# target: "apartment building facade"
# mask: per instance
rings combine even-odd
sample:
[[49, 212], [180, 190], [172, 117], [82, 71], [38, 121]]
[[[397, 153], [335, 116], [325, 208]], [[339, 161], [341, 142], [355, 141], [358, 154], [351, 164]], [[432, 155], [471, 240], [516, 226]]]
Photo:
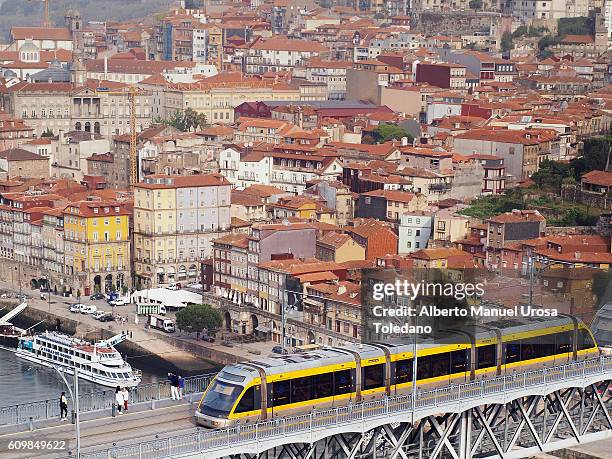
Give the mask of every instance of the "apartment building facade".
[[231, 222], [231, 183], [220, 174], [203, 174], [189, 176], [167, 175], [152, 175], [135, 185], [134, 216], [134, 263], [137, 282], [142, 286], [152, 287], [173, 282], [195, 281], [199, 274], [199, 261], [212, 256], [212, 242], [229, 230]]
[[63, 209], [64, 253], [64, 270], [73, 293], [88, 296], [94, 292], [127, 291], [131, 286], [131, 271], [130, 267], [131, 251], [129, 223], [132, 207], [128, 202], [91, 200], [72, 203]]
[[[36, 83], [22, 82], [10, 87], [4, 97], [6, 110], [20, 118], [33, 129], [33, 134], [39, 136], [48, 129], [57, 135], [61, 131], [66, 132], [74, 130], [83, 131], [110, 136], [129, 132], [130, 124], [130, 104], [127, 94], [111, 94], [104, 84], [90, 79], [85, 87], [76, 87], [71, 83]], [[153, 114], [150, 107], [152, 102], [148, 96], [138, 95], [136, 99], [136, 130], [141, 131], [150, 125]], [[127, 86], [113, 82], [113, 91], [121, 91]]]

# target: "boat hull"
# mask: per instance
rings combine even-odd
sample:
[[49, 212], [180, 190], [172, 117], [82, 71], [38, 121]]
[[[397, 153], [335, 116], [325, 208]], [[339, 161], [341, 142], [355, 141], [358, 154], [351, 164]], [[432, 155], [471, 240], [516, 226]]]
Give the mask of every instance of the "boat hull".
[[13, 335], [6, 335], [0, 334], [0, 346], [7, 348], [14, 349], [16, 349], [18, 345], [19, 340], [19, 336]]
[[[79, 372], [79, 378], [107, 387], [115, 388], [117, 386], [130, 388], [135, 387], [142, 381], [139, 378], [131, 380], [119, 379], [113, 379], [94, 374], [88, 370], [81, 369]], [[58, 362], [42, 359], [29, 352], [18, 349], [15, 353], [17, 357], [36, 364], [49, 368], [54, 368], [65, 374], [72, 376], [74, 375], [74, 371], [73, 367]]]

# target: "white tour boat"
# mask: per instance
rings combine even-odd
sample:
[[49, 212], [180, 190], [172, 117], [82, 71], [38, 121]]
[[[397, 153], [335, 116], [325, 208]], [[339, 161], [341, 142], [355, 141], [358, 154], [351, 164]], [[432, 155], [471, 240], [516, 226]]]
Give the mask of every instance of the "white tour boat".
[[53, 331], [48, 331], [34, 336], [21, 337], [15, 352], [19, 358], [48, 367], [53, 367], [69, 375], [73, 375], [75, 366], [79, 371], [79, 377], [98, 384], [110, 387], [134, 387], [141, 382], [140, 373], [125, 362], [114, 346], [124, 340], [126, 336], [122, 333], [109, 339], [93, 343]]

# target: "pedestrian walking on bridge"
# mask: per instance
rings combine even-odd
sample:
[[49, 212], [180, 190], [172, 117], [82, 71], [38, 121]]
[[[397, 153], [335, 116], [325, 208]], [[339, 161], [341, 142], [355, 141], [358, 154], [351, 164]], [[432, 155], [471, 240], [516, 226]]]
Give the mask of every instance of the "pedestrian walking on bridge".
[[174, 372], [170, 372], [169, 374], [168, 372], [168, 379], [170, 383], [171, 389], [171, 396], [172, 400], [180, 400], [179, 383], [179, 378]]
[[124, 405], [124, 401], [123, 394], [119, 385], [118, 387], [117, 385], [116, 390], [115, 399], [117, 408], [117, 412], [118, 414], [122, 414], [122, 408]]
[[128, 410], [129, 392], [127, 388], [125, 386], [122, 390], [122, 394], [124, 403], [124, 411], [127, 412]]
[[68, 412], [67, 410], [68, 406], [67, 398], [66, 397], [65, 392], [62, 392], [60, 398], [59, 404], [60, 408], [60, 417], [62, 421], [67, 420], [67, 416]]

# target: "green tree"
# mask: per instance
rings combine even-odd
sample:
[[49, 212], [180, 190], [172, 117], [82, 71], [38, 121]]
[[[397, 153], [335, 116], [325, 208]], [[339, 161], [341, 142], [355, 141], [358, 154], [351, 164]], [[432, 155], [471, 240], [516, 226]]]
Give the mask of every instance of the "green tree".
[[481, 0], [470, 0], [469, 3], [469, 7], [474, 10], [478, 10], [482, 9], [483, 5], [483, 1]]
[[182, 111], [178, 110], [176, 110], [170, 117], [169, 119], [165, 120], [164, 119], [164, 124], [166, 124], [182, 131], [186, 131], [187, 130], [185, 125], [184, 118]]
[[509, 52], [512, 47], [512, 34], [508, 32], [504, 32], [501, 38], [501, 47], [502, 51], [507, 52], [508, 50]]
[[174, 127], [179, 130], [183, 131], [187, 131], [193, 128], [196, 129], [199, 127], [201, 128], [207, 125], [207, 119], [205, 114], [197, 112], [191, 108], [188, 108], [183, 111], [177, 109], [168, 119], [163, 119], [158, 116], [153, 119], [153, 124], [163, 124]]
[[183, 119], [184, 130], [190, 130], [197, 127], [198, 123], [198, 115], [196, 111], [189, 107], [182, 113]]
[[522, 25], [518, 27], [517, 28], [512, 34], [512, 37], [514, 38], [518, 38], [527, 35], [528, 31], [528, 30], [527, 26], [523, 25]]
[[569, 34], [578, 35], [592, 35], [593, 33], [594, 24], [592, 19], [588, 17], [577, 17], [573, 18], [560, 18], [558, 21], [558, 35], [562, 37]]
[[198, 334], [205, 330], [210, 334], [212, 334], [222, 325], [223, 319], [220, 311], [207, 304], [200, 304], [196, 305], [190, 305], [176, 313], [176, 323], [179, 330], [187, 331], [191, 333], [194, 332]]
[[535, 37], [542, 36], [545, 32], [549, 32], [548, 28], [543, 26], [539, 27], [530, 26], [527, 35], [530, 37]]
[[469, 207], [460, 211], [461, 214], [478, 218], [485, 219], [506, 212], [512, 211], [513, 209], [524, 210], [526, 206], [523, 199], [523, 193], [520, 189], [516, 188], [508, 190], [502, 195], [481, 196], [472, 201]]
[[540, 189], [552, 189], [557, 192], [560, 192], [562, 183], [564, 179], [570, 176], [574, 172], [571, 169], [569, 164], [549, 160], [545, 160], [540, 163], [538, 171], [534, 173], [531, 177]]
[[593, 170], [604, 170], [608, 161], [608, 157], [610, 150], [610, 146], [612, 143], [612, 136], [607, 136], [605, 137], [597, 137], [589, 139], [584, 142], [584, 148], [582, 156], [571, 161], [571, 165], [574, 170], [574, 175], [577, 181], [580, 181], [582, 175]]
[[407, 137], [409, 143], [412, 143], [413, 137], [407, 130], [399, 126], [393, 124], [385, 123], [380, 123], [374, 132], [375, 137], [376, 141], [381, 142], [386, 142], [393, 139], [398, 140], [404, 137]]
[[41, 138], [50, 138], [54, 137], [54, 135], [53, 131], [49, 128], [48, 128], [41, 134]]
[[203, 113], [198, 113], [197, 116], [197, 126], [201, 129], [202, 129], [208, 125], [208, 123], [206, 115]]
[[549, 54], [548, 48], [555, 45], [560, 41], [559, 37], [554, 37], [550, 35], [546, 35], [538, 41], [539, 57], [542, 58], [545, 54]]

